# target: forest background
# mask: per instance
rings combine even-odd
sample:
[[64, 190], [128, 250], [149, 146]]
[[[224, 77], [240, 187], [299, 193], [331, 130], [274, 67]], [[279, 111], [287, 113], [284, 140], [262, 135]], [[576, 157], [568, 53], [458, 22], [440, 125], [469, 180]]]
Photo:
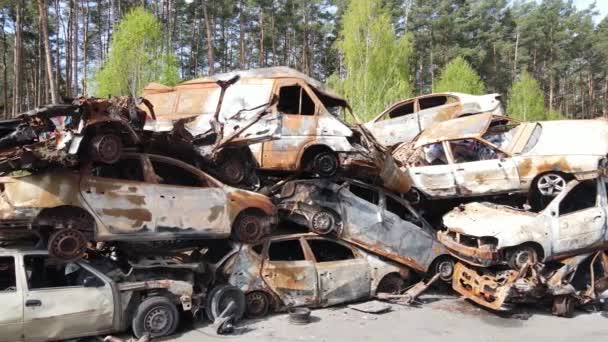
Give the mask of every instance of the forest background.
[[153, 81], [172, 85], [184, 80], [235, 70], [286, 65], [318, 79], [345, 96], [360, 117], [368, 120], [394, 101], [432, 92], [449, 91], [502, 94], [510, 115], [527, 120], [608, 117], [608, 16], [602, 17], [599, 12], [607, 7], [606, 0], [581, 6], [584, 0], [309, 0], [0, 0], [0, 60], [0, 113], [4, 119], [46, 103], [81, 95], [138, 95], [146, 84]]

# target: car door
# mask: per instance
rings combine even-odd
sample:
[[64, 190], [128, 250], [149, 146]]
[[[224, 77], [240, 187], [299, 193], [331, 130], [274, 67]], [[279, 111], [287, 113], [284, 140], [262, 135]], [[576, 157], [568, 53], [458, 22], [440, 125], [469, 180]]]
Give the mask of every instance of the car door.
[[375, 119], [365, 125], [379, 142], [386, 146], [392, 146], [400, 143], [412, 141], [421, 131], [415, 111], [415, 100], [412, 99], [394, 104]]
[[355, 253], [352, 248], [344, 244], [324, 238], [318, 237], [308, 237], [304, 239], [305, 244], [311, 251], [315, 259], [315, 263], [319, 284], [320, 306], [324, 307], [369, 297], [371, 289], [371, 275], [368, 262], [360, 255]]
[[315, 305], [319, 302], [318, 281], [314, 262], [311, 256], [306, 255], [299, 237], [298, 238], [282, 239], [269, 241], [262, 266], [262, 276], [263, 280], [274, 293], [282, 300], [284, 305], [289, 307]]
[[[111, 332], [113, 328], [114, 310], [113, 292], [109, 279], [94, 273], [82, 263], [65, 263], [42, 254], [29, 254], [23, 256], [23, 262], [27, 287], [23, 300], [24, 306], [24, 333], [26, 341], [39, 341], [60, 340], [77, 337]], [[84, 287], [85, 279], [95, 277], [100, 287]]]
[[408, 172], [412, 180], [413, 186], [430, 198], [452, 197], [458, 195], [454, 174], [454, 165], [450, 164], [446, 152], [445, 146], [442, 142], [438, 142], [419, 147], [417, 153], [418, 160], [408, 168]]
[[2, 310], [0, 310], [0, 342], [6, 342], [23, 341], [23, 284], [15, 271], [19, 270], [15, 256], [9, 255], [0, 255], [0, 302], [2, 306]]
[[309, 90], [307, 86], [302, 82], [297, 80], [278, 80], [275, 89], [275, 93], [278, 97], [278, 102], [276, 106], [281, 122], [281, 139], [264, 142], [262, 148], [262, 169], [285, 169], [290, 170], [295, 168], [300, 150], [317, 135], [317, 129], [319, 117], [318, 113], [319, 109], [316, 98]]
[[371, 187], [358, 183], [347, 183], [340, 191], [340, 204], [344, 219], [342, 232], [339, 232], [339, 237], [354, 243], [363, 244], [368, 245], [374, 241], [382, 223], [381, 209], [379, 203], [380, 199], [378, 191]]
[[156, 232], [159, 238], [166, 235], [174, 239], [182, 237], [226, 237], [230, 235], [231, 225], [227, 212], [228, 199], [224, 190], [214, 182], [209, 181], [201, 171], [184, 163], [164, 157], [156, 156], [148, 156], [157, 178], [157, 184], [152, 185], [154, 196], [156, 200]]
[[88, 205], [104, 225], [98, 228], [97, 237], [103, 239], [124, 237], [135, 234], [143, 236], [153, 231], [155, 227], [155, 221], [154, 217], [157, 206], [157, 200], [153, 185], [147, 177], [145, 170], [149, 170], [151, 166], [144, 164], [140, 155], [127, 155], [122, 159], [112, 165], [100, 163], [94, 165], [89, 172], [85, 172], [81, 178], [80, 189], [82, 196]]
[[460, 195], [482, 195], [496, 193], [501, 193], [519, 190], [520, 186], [519, 176], [515, 161], [505, 153], [483, 142], [476, 139], [461, 139], [449, 141], [449, 148], [455, 169], [455, 179]]
[[554, 243], [554, 254], [567, 253], [579, 249], [586, 248], [603, 243], [606, 232], [606, 215], [598, 189], [601, 184], [595, 179], [581, 182], [561, 197], [561, 201], [559, 201], [558, 218], [558, 227], [557, 238]]

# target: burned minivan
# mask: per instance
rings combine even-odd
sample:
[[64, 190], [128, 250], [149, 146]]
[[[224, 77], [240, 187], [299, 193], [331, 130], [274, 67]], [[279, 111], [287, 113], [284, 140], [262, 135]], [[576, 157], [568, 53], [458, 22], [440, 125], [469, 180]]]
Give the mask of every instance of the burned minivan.
[[157, 120], [147, 124], [146, 130], [156, 132], [170, 132], [175, 141], [192, 147], [202, 160], [213, 163], [213, 168], [219, 169], [217, 176], [230, 185], [243, 182], [254, 169], [266, 171], [308, 171], [324, 176], [331, 176], [339, 169], [344, 158], [358, 149], [354, 145], [357, 136], [343, 119], [349, 107], [345, 99], [327, 89], [319, 82], [295, 70], [284, 67], [239, 71], [191, 80], [172, 87], [155, 84], [146, 87], [144, 95], [153, 105]]
[[55, 257], [69, 260], [78, 258], [84, 254], [88, 241], [121, 241], [133, 244], [160, 241], [220, 239], [231, 237], [239, 241], [254, 242], [268, 234], [276, 221], [276, 208], [267, 196], [227, 186], [194, 167], [182, 162], [166, 157], [148, 154], [124, 153], [121, 159], [114, 164], [94, 163], [83, 165], [79, 171], [71, 170], [46, 171], [37, 174], [0, 178], [0, 240], [23, 239], [35, 236], [48, 245], [49, 252]]
[[318, 234], [328, 234], [406, 266], [419, 273], [427, 275], [440, 274], [441, 279], [449, 281], [453, 268], [453, 260], [446, 249], [436, 239], [435, 232], [428, 222], [404, 199], [386, 190], [351, 179], [344, 179], [337, 182], [325, 179], [291, 181], [286, 183], [277, 197], [280, 216], [305, 227]]

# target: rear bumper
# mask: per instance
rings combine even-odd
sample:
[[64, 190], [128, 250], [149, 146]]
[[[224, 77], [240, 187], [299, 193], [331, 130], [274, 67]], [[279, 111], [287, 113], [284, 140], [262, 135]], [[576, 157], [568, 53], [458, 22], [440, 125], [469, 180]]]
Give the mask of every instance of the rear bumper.
[[484, 248], [479, 248], [465, 245], [457, 241], [450, 235], [448, 231], [440, 231], [437, 236], [440, 243], [444, 245], [453, 256], [470, 264], [485, 267], [494, 265], [500, 262], [500, 257], [498, 252], [496, 249]]

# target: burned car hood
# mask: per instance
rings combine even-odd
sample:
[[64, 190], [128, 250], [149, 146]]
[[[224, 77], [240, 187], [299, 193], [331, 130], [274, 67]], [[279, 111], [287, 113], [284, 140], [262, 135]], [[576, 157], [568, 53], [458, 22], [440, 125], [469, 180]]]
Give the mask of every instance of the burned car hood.
[[457, 207], [443, 216], [443, 223], [450, 231], [478, 237], [485, 236], [495, 236], [505, 232], [514, 230], [531, 223], [537, 218], [537, 214], [523, 210], [519, 210], [506, 206], [498, 205], [490, 203], [483, 203], [475, 202]]

